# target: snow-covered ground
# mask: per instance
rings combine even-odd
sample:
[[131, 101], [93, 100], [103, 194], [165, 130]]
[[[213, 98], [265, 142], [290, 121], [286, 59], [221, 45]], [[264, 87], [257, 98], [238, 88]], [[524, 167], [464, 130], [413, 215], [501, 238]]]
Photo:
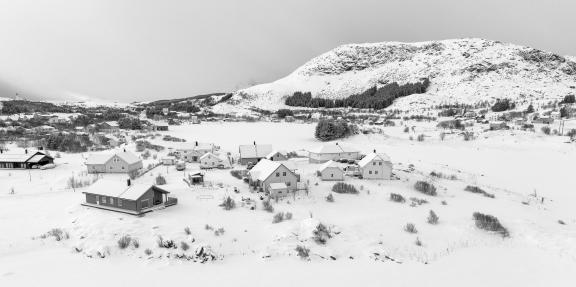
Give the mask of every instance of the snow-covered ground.
[[[68, 189], [66, 183], [71, 176], [84, 177], [83, 154], [61, 154], [55, 169], [26, 171], [0, 170], [0, 286], [78, 285], [89, 286], [151, 286], [185, 284], [260, 286], [270, 285], [285, 286], [309, 285], [344, 286], [354, 284], [361, 286], [462, 286], [574, 286], [573, 272], [576, 268], [576, 214], [573, 208], [576, 196], [573, 190], [573, 164], [576, 160], [576, 145], [565, 143], [567, 138], [513, 130], [486, 132], [475, 140], [466, 142], [456, 135], [449, 135], [441, 142], [433, 123], [409, 123], [416, 126], [415, 133], [404, 133], [401, 125], [383, 128], [383, 134], [359, 135], [346, 139], [345, 143], [366, 153], [375, 150], [387, 153], [394, 163], [395, 180], [375, 181], [346, 178], [346, 182], [355, 185], [361, 192], [357, 195], [334, 194], [335, 203], [325, 201], [332, 183], [321, 182], [314, 176], [317, 166], [302, 158], [292, 159], [291, 163], [311, 187], [309, 195], [303, 193], [272, 204], [276, 212], [291, 212], [293, 219], [272, 224], [273, 213], [263, 211], [258, 196], [249, 192], [246, 184], [230, 175], [229, 170], [206, 170], [206, 187], [189, 188], [182, 180], [184, 175], [198, 169], [198, 164], [188, 164], [187, 171], [179, 172], [172, 167], [160, 166], [137, 180], [152, 183], [158, 173], [166, 177], [171, 195], [178, 198], [178, 205], [137, 217], [79, 206], [83, 200], [82, 189]], [[171, 126], [167, 134], [192, 141], [211, 142], [221, 147], [221, 152], [237, 153], [239, 144], [272, 144], [276, 150], [301, 151], [322, 144], [313, 138], [314, 125], [291, 123], [204, 123], [200, 125]], [[472, 218], [474, 211], [495, 215], [510, 232], [509, 239], [477, 229]], [[202, 264], [175, 258], [207, 246], [220, 257], [217, 261]], [[310, 239], [309, 227], [318, 221], [327, 224], [335, 234], [324, 246]], [[417, 192], [412, 187], [416, 180], [432, 181], [438, 188], [438, 196], [430, 197]], [[155, 242], [159, 235], [177, 242], [188, 242], [190, 250], [159, 248]], [[390, 192], [402, 194], [407, 200], [413, 196], [429, 202], [415, 207], [389, 201]], [[62, 228], [71, 238], [60, 241], [38, 238], [52, 228]], [[123, 234], [138, 238], [140, 246], [120, 250], [116, 242]], [[494, 200], [464, 191], [465, 185], [476, 185], [495, 195]], [[300, 260], [294, 249], [298, 244], [310, 248], [311, 261]], [[217, 206], [228, 195], [236, 200], [237, 208], [228, 212]], [[430, 178], [431, 170], [457, 176], [457, 180]], [[438, 226], [426, 223], [429, 210], [434, 210], [440, 218]], [[253, 198], [257, 203], [256, 211], [241, 205], [242, 198]], [[416, 224], [417, 234], [406, 233], [402, 228], [409, 222]], [[427, 135], [424, 142], [412, 141], [407, 138], [421, 133]], [[171, 143], [157, 138], [153, 143], [169, 147]], [[220, 236], [213, 232], [220, 228], [225, 230]], [[124, 180], [123, 175], [104, 175]], [[190, 236], [184, 232], [185, 226], [191, 228]], [[153, 251], [149, 256], [144, 253], [145, 248]], [[134, 151], [133, 142], [125, 148]], [[424, 245], [416, 246], [417, 237]], [[232, 192], [235, 186], [241, 193]], [[153, 162], [151, 157], [143, 165]]]

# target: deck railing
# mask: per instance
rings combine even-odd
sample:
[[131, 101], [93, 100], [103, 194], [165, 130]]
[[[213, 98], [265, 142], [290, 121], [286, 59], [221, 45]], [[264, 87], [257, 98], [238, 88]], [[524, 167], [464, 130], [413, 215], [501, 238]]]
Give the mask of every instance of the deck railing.
[[166, 202], [165, 201], [165, 206], [169, 206], [176, 205], [178, 201], [177, 198], [169, 197], [168, 198]]

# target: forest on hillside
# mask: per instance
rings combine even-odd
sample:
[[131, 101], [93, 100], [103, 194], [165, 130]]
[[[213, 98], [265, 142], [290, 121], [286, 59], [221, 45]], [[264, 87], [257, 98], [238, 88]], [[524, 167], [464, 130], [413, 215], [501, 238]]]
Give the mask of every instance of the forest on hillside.
[[316, 108], [343, 108], [347, 107], [365, 109], [383, 109], [391, 105], [395, 99], [413, 94], [418, 94], [425, 93], [430, 83], [429, 79], [425, 78], [421, 82], [413, 83], [409, 83], [401, 85], [396, 82], [391, 83], [380, 87], [374, 86], [359, 94], [355, 94], [343, 99], [326, 99], [312, 96], [311, 92], [296, 92], [285, 99], [285, 104], [289, 106]]

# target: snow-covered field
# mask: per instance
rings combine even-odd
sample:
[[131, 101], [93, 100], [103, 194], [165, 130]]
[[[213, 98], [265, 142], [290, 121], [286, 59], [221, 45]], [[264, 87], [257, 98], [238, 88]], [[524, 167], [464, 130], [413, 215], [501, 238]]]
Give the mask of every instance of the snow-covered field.
[[[466, 142], [460, 137], [449, 135], [442, 142], [432, 124], [416, 124], [416, 134], [424, 133], [428, 136], [423, 142], [411, 141], [401, 126], [384, 128], [384, 134], [359, 135], [346, 139], [345, 143], [366, 153], [375, 150], [389, 154], [394, 164], [395, 180], [375, 181], [345, 178], [361, 190], [358, 195], [334, 194], [335, 203], [325, 201], [332, 183], [321, 182], [314, 176], [317, 166], [301, 158], [291, 160], [305, 182], [310, 181], [310, 194], [302, 193], [273, 204], [275, 212], [292, 212], [293, 219], [272, 224], [273, 214], [262, 210], [260, 198], [249, 192], [246, 184], [230, 175], [229, 170], [206, 171], [207, 187], [188, 188], [182, 180], [183, 175], [198, 169], [198, 164], [188, 164], [187, 171], [179, 172], [172, 167], [160, 166], [137, 180], [152, 183], [159, 173], [166, 177], [171, 195], [178, 198], [178, 205], [137, 217], [79, 206], [83, 200], [82, 189], [72, 190], [65, 186], [71, 175], [82, 176], [84, 154], [62, 154], [55, 169], [26, 171], [0, 170], [0, 286], [80, 286], [160, 286], [177, 284], [219, 286], [226, 284], [241, 286], [345, 286], [353, 284], [360, 286], [561, 286], [574, 286], [573, 273], [576, 269], [576, 214], [572, 205], [576, 200], [573, 184], [576, 145], [565, 143], [567, 138], [512, 130], [483, 133], [477, 140]], [[192, 141], [212, 142], [221, 147], [221, 151], [236, 154], [239, 144], [271, 144], [278, 150], [302, 151], [321, 144], [313, 138], [314, 125], [291, 123], [204, 123], [200, 125], [171, 126], [167, 134]], [[477, 229], [471, 215], [476, 211], [497, 216], [512, 236], [505, 238]], [[209, 246], [220, 259], [203, 264], [176, 258], [177, 254], [192, 254], [202, 246]], [[334, 233], [325, 246], [310, 239], [310, 227], [319, 222], [326, 224]], [[430, 197], [413, 190], [414, 182], [425, 179], [438, 186], [438, 196]], [[188, 242], [190, 250], [159, 248], [155, 243], [158, 235], [176, 242]], [[68, 232], [70, 238], [60, 241], [38, 238], [52, 228], [60, 228]], [[139, 239], [139, 248], [118, 249], [117, 241], [123, 234]], [[476, 185], [495, 195], [493, 199], [464, 191], [465, 185]], [[218, 206], [227, 194], [236, 200], [237, 208], [228, 212]], [[300, 260], [294, 249], [298, 244], [310, 248], [311, 261]], [[430, 225], [425, 221], [431, 209], [440, 217], [439, 225]], [[389, 201], [390, 193], [401, 193], [409, 202], [403, 204]], [[431, 171], [457, 176], [457, 180], [430, 178]], [[257, 203], [256, 211], [241, 205], [242, 198], [253, 198]], [[416, 224], [417, 234], [406, 233], [403, 229], [407, 222]], [[412, 207], [409, 203], [411, 197], [426, 199], [428, 203]], [[172, 144], [157, 138], [153, 143], [168, 146]], [[220, 236], [213, 232], [220, 228], [225, 230]], [[124, 175], [105, 175], [124, 180]], [[144, 253], [145, 248], [153, 251], [149, 256]], [[234, 187], [240, 188], [240, 193], [233, 193]], [[424, 245], [416, 246], [417, 237]], [[134, 144], [125, 147], [134, 151]], [[189, 226], [191, 234], [183, 232]]]

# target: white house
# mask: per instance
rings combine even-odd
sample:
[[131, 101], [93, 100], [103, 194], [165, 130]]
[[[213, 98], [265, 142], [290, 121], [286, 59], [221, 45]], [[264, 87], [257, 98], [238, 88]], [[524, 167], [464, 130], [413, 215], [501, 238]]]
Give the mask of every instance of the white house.
[[274, 150], [266, 156], [266, 158], [272, 161], [284, 161], [288, 160], [288, 157], [286, 152], [278, 151]]
[[231, 166], [227, 163], [227, 159], [225, 159], [218, 155], [216, 155], [212, 153], [207, 153], [200, 157], [200, 168], [206, 169], [211, 168], [223, 168]]
[[360, 154], [358, 150], [342, 145], [338, 143], [330, 143], [318, 147], [309, 151], [309, 163], [323, 163], [332, 160], [336, 161], [342, 159], [353, 160], [357, 160]]
[[85, 164], [86, 164], [88, 173], [131, 173], [143, 168], [142, 160], [132, 153], [125, 151], [120, 152], [109, 154], [93, 154], [88, 157]]
[[365, 156], [358, 164], [360, 173], [364, 179], [390, 179], [392, 172], [392, 164], [389, 157], [384, 154], [379, 154], [374, 152]]
[[320, 178], [324, 181], [340, 181], [344, 180], [344, 170], [335, 162], [331, 160], [321, 165], [318, 171]]
[[246, 165], [250, 163], [256, 164], [260, 160], [266, 158], [273, 150], [272, 145], [266, 144], [262, 145], [258, 144], [258, 146], [255, 142], [251, 145], [239, 145], [239, 152], [240, 156], [239, 163], [243, 165]]
[[211, 143], [202, 143], [197, 141], [195, 142], [188, 142], [176, 143], [174, 147], [175, 153], [180, 159], [189, 162], [199, 162], [200, 158], [204, 155], [208, 153], [214, 153], [217, 149], [215, 145]]
[[262, 159], [248, 172], [249, 182], [251, 185], [259, 188], [265, 192], [270, 193], [271, 188], [274, 189], [281, 187], [278, 184], [270, 186], [274, 183], [281, 183], [285, 185], [287, 191], [294, 191], [297, 189], [297, 185], [299, 181], [299, 176], [283, 164], [279, 162], [271, 161], [267, 159]]
[[176, 157], [172, 156], [166, 156], [162, 158], [161, 161], [163, 165], [174, 165], [176, 162]]

